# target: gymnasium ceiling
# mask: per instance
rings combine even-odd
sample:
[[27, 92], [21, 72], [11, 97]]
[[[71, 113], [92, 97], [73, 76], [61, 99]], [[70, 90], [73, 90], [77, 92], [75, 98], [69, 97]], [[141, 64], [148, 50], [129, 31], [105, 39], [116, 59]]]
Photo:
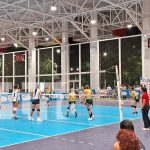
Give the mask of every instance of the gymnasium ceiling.
[[[4, 37], [6, 41], [0, 41], [0, 47], [9, 46], [15, 42], [19, 43], [22, 47], [28, 47], [29, 39], [33, 35], [29, 35], [29, 30], [37, 31], [36, 40], [36, 45], [48, 45], [52, 44], [61, 43], [62, 31], [63, 33], [62, 24], [64, 22], [68, 22], [68, 27], [67, 31], [70, 37], [72, 37], [74, 41], [90, 41], [90, 36], [91, 16], [97, 14], [98, 35], [99, 39], [107, 38], [112, 36], [112, 30], [125, 27], [129, 24], [136, 26], [142, 31], [142, 11], [143, 13], [141, 0], [0, 0], [0, 38]], [[58, 9], [55, 11], [51, 11], [50, 6], [55, 5]], [[48, 42], [44, 39], [49, 37]]]

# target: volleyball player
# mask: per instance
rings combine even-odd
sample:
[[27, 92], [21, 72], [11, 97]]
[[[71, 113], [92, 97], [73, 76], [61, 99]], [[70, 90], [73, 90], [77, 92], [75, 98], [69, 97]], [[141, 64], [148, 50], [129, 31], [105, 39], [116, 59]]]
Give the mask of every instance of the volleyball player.
[[67, 115], [65, 116], [69, 117], [70, 107], [75, 114], [75, 117], [77, 117], [77, 113], [75, 107], [76, 99], [76, 95], [73, 88], [72, 90], [71, 88], [71, 92], [68, 94], [69, 104], [67, 108]]
[[29, 120], [33, 120], [32, 117], [33, 114], [36, 108], [37, 114], [37, 121], [39, 122], [43, 120], [40, 118], [40, 100], [42, 93], [39, 86], [37, 86], [37, 87], [32, 93], [32, 109], [30, 115]]
[[14, 120], [18, 119], [16, 116], [16, 112], [18, 108], [18, 103], [19, 89], [19, 85], [17, 84], [13, 86], [15, 87], [14, 88], [12, 94], [12, 119], [16, 119]]
[[49, 87], [48, 86], [45, 90], [45, 92], [46, 96], [45, 94], [46, 100], [46, 104], [49, 108], [50, 104], [50, 100], [49, 102], [50, 95], [48, 94], [51, 94], [51, 88]]
[[132, 107], [133, 114], [138, 114], [137, 109], [137, 102], [139, 102], [138, 96], [135, 90], [133, 89], [135, 88], [131, 88], [131, 92], [132, 102], [131, 108]]
[[93, 103], [92, 92], [92, 91], [89, 86], [90, 85], [86, 85], [85, 88], [84, 92], [85, 96], [85, 104], [89, 115], [89, 119], [87, 120], [93, 120], [93, 116], [94, 118], [92, 110]]

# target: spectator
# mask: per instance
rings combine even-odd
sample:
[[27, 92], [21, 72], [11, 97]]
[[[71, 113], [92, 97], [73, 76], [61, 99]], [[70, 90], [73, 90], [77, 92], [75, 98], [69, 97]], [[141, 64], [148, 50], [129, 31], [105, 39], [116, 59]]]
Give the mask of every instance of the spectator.
[[142, 87], [142, 108], [141, 108], [144, 125], [144, 128], [141, 130], [146, 131], [150, 129], [150, 120], [148, 116], [149, 110], [149, 97], [147, 93], [147, 89], [144, 87]]
[[120, 130], [117, 135], [117, 140], [113, 146], [113, 150], [140, 150], [140, 146], [139, 145], [138, 140], [133, 131], [126, 129], [120, 129]]
[[[121, 122], [120, 125], [120, 129], [126, 129], [130, 130], [134, 132], [134, 128], [133, 123], [129, 120], [125, 120]], [[145, 147], [142, 142], [138, 139], [138, 144], [139, 142], [140, 148], [141, 150], [145, 150]]]

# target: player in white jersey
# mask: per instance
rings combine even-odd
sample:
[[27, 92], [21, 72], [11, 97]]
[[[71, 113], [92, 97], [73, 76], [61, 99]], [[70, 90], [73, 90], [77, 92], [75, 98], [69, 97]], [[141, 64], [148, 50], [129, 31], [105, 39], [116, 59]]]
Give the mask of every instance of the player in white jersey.
[[33, 114], [36, 108], [37, 114], [37, 121], [42, 121], [42, 119], [40, 117], [40, 98], [42, 94], [39, 85], [32, 93], [32, 109], [30, 115], [29, 120], [33, 120], [32, 117]]

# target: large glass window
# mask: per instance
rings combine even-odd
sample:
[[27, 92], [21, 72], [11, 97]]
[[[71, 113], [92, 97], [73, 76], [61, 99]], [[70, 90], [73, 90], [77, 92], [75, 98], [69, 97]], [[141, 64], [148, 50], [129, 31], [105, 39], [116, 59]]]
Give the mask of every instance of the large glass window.
[[86, 44], [82, 44], [81, 47], [81, 72], [89, 72], [90, 70], [90, 44], [88, 43]]
[[15, 75], [25, 75], [25, 53], [15, 53]]
[[82, 74], [81, 77], [81, 86], [85, 86], [86, 84], [90, 85], [90, 74]]
[[23, 77], [16, 77], [15, 80], [15, 84], [19, 84], [19, 88], [22, 89], [20, 90], [24, 92], [25, 90], [25, 78]]
[[102, 88], [106, 88], [109, 84], [112, 88], [114, 85], [114, 80], [116, 80], [115, 69], [116, 68], [110, 69], [114, 66], [119, 64], [119, 56], [118, 52], [119, 52], [118, 44], [118, 40], [110, 40], [108, 41], [100, 41], [99, 44], [99, 66], [100, 70], [107, 70], [107, 72], [105, 73], [100, 74], [100, 83], [101, 81], [100, 86]]
[[43, 82], [44, 84], [44, 88], [48, 87], [52, 87], [52, 76], [40, 76], [40, 82]]
[[13, 54], [5, 54], [4, 57], [4, 75], [7, 76], [12, 76], [13, 74]]
[[[54, 76], [54, 87], [55, 91], [60, 91], [61, 89], [61, 76], [60, 75], [58, 76]], [[66, 84], [68, 83], [64, 83], [62, 84]]]
[[5, 77], [4, 80], [5, 84], [4, 85], [4, 92], [12, 92], [13, 88], [13, 78], [9, 78]]
[[69, 59], [70, 65], [70, 72], [79, 72], [79, 45], [74, 45], [70, 46], [70, 61]]
[[125, 38], [121, 40], [121, 58], [122, 64], [121, 62], [122, 74], [122, 82], [125, 86], [132, 85], [139, 84], [140, 80], [140, 78], [142, 75], [142, 68], [141, 51], [141, 37], [132, 37], [130, 38]]
[[61, 47], [58, 47], [54, 48], [54, 74], [62, 73], [61, 72]]
[[40, 55], [40, 74], [52, 74], [52, 49], [50, 48], [48, 49], [41, 50], [39, 51]]

